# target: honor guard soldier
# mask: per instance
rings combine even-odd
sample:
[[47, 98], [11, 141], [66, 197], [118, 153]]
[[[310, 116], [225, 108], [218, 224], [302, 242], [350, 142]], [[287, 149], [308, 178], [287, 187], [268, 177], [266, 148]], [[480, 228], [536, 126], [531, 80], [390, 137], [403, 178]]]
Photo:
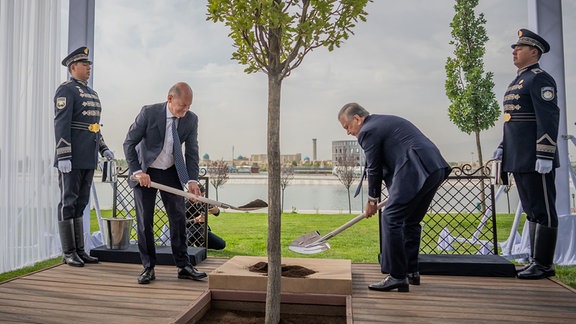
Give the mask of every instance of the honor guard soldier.
[[87, 82], [90, 76], [92, 62], [88, 59], [88, 47], [80, 47], [63, 59], [62, 64], [68, 68], [71, 78], [59, 86], [54, 97], [55, 110], [54, 125], [56, 145], [55, 160], [54, 166], [58, 168], [59, 174], [60, 200], [58, 207], [59, 232], [63, 254], [63, 262], [72, 266], [82, 267], [86, 263], [98, 263], [98, 259], [87, 254], [84, 249], [83, 212], [89, 201], [90, 191], [93, 180], [93, 175], [97, 165], [99, 153], [106, 158], [113, 159], [114, 155], [107, 147], [100, 132], [100, 124], [101, 106], [99, 98], [96, 92], [88, 86]]
[[555, 169], [560, 165], [556, 145], [559, 123], [559, 109], [557, 105], [557, 90], [555, 81], [551, 75], [541, 69], [538, 62], [542, 54], [550, 51], [550, 46], [542, 37], [527, 29], [521, 29], [518, 33], [518, 41], [512, 45], [514, 65], [518, 68], [517, 75], [506, 91], [503, 103], [504, 115], [503, 138], [501, 143], [494, 154], [494, 158], [502, 161], [502, 177], [507, 183], [507, 172], [512, 173], [518, 189], [519, 196], [523, 209], [527, 216], [530, 240], [530, 263], [518, 271], [518, 279], [539, 279], [555, 276], [554, 258], [557, 235], [558, 219], [555, 204], [556, 197], [555, 182]]

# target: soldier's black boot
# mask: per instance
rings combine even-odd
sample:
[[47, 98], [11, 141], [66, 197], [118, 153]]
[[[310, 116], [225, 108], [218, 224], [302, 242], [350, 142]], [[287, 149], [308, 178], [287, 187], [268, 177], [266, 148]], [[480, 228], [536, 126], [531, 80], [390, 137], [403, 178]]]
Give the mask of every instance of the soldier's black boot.
[[74, 234], [76, 246], [76, 253], [84, 263], [97, 263], [99, 262], [98, 258], [91, 256], [85, 252], [84, 247], [84, 240], [83, 221], [82, 217], [73, 219], [74, 225]]
[[534, 246], [535, 242], [534, 242], [536, 230], [536, 227], [537, 223], [528, 221], [529, 229], [529, 238], [530, 248], [529, 263], [521, 268], [517, 270], [517, 273], [527, 270], [534, 262]]
[[84, 266], [84, 262], [81, 259], [76, 252], [76, 247], [74, 233], [74, 227], [73, 220], [69, 220], [59, 221], [59, 231], [62, 249], [63, 255], [63, 262], [71, 266], [82, 267]]
[[554, 259], [555, 249], [558, 229], [537, 224], [535, 234], [534, 261], [530, 267], [523, 271], [518, 273], [518, 279], [541, 279], [555, 276]]

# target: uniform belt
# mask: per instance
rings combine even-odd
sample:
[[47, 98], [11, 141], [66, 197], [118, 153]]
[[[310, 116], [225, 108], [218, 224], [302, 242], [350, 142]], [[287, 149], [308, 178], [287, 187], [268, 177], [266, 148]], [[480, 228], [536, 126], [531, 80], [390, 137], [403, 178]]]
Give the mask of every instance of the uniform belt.
[[72, 123], [71, 121], [71, 128], [73, 129], [86, 130], [94, 133], [98, 133], [100, 129], [100, 125], [98, 123], [88, 124], [90, 123], [78, 122], [73, 121]]
[[516, 114], [505, 113], [504, 116], [504, 121], [507, 122], [534, 122], [536, 121], [536, 117], [535, 113], [514, 113]]

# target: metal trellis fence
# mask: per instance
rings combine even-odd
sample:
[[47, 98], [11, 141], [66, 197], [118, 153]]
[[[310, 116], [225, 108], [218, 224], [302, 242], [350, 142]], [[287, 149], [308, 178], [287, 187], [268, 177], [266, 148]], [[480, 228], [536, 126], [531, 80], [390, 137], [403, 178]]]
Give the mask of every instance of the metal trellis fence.
[[[133, 191], [128, 182], [127, 169], [119, 172], [117, 180], [114, 184], [113, 203], [113, 217], [130, 217], [134, 218], [133, 229], [130, 235], [130, 242], [137, 242], [135, 207]], [[209, 217], [203, 217], [203, 222], [195, 222], [196, 217], [201, 215], [208, 216], [208, 204], [200, 202], [191, 203], [188, 199], [183, 197], [186, 204], [187, 234], [187, 240], [188, 246], [203, 247], [207, 248], [207, 242], [206, 237], [208, 229], [208, 225]], [[170, 245], [169, 224], [166, 212], [159, 194], [156, 195], [153, 231], [154, 231], [156, 240], [156, 245]], [[209, 197], [209, 180], [204, 171], [199, 178], [199, 183], [205, 189], [204, 196]]]

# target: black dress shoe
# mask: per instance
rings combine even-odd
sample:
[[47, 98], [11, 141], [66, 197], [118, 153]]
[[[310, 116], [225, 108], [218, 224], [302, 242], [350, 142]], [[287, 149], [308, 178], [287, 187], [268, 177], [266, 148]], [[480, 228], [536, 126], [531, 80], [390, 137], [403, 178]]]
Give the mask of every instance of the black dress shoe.
[[516, 272], [517, 274], [521, 272], [525, 271], [531, 267], [535, 262], [535, 261], [531, 260], [533, 261], [531, 261], [527, 264], [520, 268], [516, 269]]
[[408, 273], [407, 275], [408, 281], [410, 285], [420, 285], [420, 276], [419, 272], [415, 272], [411, 273]]
[[138, 277], [138, 283], [141, 284], [148, 284], [153, 280], [155, 280], [155, 273], [154, 268], [147, 268], [143, 270], [143, 271]]
[[71, 266], [80, 267], [84, 267], [84, 263], [80, 257], [79, 257], [75, 251], [71, 253], [64, 253], [62, 261], [64, 261], [62, 262]]
[[178, 278], [181, 279], [201, 280], [207, 276], [205, 272], [201, 272], [189, 265], [190, 266], [182, 267], [184, 268], [179, 268], [178, 273]]
[[554, 265], [546, 266], [534, 262], [532, 265], [525, 270], [516, 274], [519, 279], [543, 279], [555, 276], [555, 270]]
[[390, 291], [398, 288], [398, 292], [409, 292], [409, 283], [407, 278], [401, 279], [396, 279], [389, 275], [388, 277], [381, 281], [377, 283], [371, 284], [369, 285], [369, 289], [373, 290], [384, 291]]
[[77, 253], [80, 258], [85, 263], [91, 264], [95, 263], [99, 263], [99, 261], [97, 257], [93, 257], [88, 254], [84, 251], [82, 250], [78, 250]]

